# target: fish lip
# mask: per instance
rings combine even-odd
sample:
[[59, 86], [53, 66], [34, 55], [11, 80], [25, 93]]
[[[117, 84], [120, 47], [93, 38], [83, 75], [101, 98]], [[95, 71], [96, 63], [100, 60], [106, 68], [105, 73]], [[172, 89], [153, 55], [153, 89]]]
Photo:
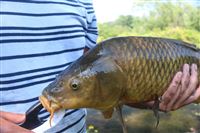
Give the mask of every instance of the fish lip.
[[45, 96], [41, 95], [39, 98], [40, 101], [43, 106], [50, 114], [50, 122], [49, 120], [50, 127], [52, 125], [51, 122], [55, 112], [61, 109], [62, 109], [62, 108], [59, 103], [54, 100], [52, 102], [52, 97], [49, 101]]
[[39, 98], [39, 100], [43, 106], [48, 112], [52, 113], [59, 110], [60, 109], [62, 109], [62, 106], [58, 103], [60, 102], [58, 102], [53, 98], [50, 99], [50, 100], [46, 97], [43, 95], [42, 94]]

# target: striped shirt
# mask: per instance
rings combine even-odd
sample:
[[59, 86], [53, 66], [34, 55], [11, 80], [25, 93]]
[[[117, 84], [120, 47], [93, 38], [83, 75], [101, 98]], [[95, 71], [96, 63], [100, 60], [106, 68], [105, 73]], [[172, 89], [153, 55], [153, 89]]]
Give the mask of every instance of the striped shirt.
[[[71, 63], [81, 56], [83, 53], [83, 48], [86, 47], [91, 48], [96, 44], [97, 32], [96, 20], [92, 4], [92, 0], [1, 0], [0, 11], [0, 91], [0, 110], [11, 112], [25, 113], [28, 108], [38, 101], [38, 96], [41, 95], [41, 91], [51, 82], [56, 78], [54, 77], [67, 67]], [[74, 110], [67, 110], [64, 119], [55, 127], [49, 130], [49, 132], [71, 132], [69, 133], [85, 132], [85, 116], [86, 114], [85, 109], [78, 109]], [[40, 112], [41, 118], [45, 119], [50, 115], [44, 110]]]

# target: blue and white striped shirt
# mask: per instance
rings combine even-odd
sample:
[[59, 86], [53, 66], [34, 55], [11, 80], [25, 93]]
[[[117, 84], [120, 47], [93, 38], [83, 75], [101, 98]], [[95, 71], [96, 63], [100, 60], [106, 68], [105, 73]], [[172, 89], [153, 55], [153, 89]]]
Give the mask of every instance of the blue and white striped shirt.
[[[92, 0], [1, 0], [0, 11], [0, 68], [0, 110], [11, 112], [25, 113], [28, 108], [38, 101], [38, 97], [43, 89], [45, 87], [54, 80], [56, 75], [66, 68], [69, 64], [79, 58], [83, 53], [83, 48], [86, 47], [91, 48], [96, 44], [97, 34], [97, 29], [96, 20], [92, 4]], [[58, 127], [55, 126], [56, 132], [68, 132], [73, 133], [85, 131], [85, 109], [78, 109], [76, 110], [69, 110], [67, 111], [64, 119]], [[45, 111], [41, 111], [42, 118], [47, 118], [49, 114]]]

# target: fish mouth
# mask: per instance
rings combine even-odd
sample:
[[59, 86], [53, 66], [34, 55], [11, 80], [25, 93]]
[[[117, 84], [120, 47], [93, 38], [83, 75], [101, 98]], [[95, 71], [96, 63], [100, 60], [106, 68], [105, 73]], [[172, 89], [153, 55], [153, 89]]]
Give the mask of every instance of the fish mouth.
[[50, 125], [51, 127], [51, 122], [55, 112], [59, 110], [60, 109], [62, 109], [62, 106], [58, 105], [60, 104], [54, 100], [49, 100], [44, 96], [43, 95], [39, 97], [39, 100], [43, 106], [50, 114]]

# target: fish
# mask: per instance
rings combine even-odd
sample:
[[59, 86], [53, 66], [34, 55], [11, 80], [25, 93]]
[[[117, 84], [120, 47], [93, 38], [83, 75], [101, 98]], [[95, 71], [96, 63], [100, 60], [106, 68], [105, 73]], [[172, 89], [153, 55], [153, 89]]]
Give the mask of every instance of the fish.
[[[52, 117], [54, 112], [60, 109], [94, 108], [101, 111], [105, 118], [111, 118], [114, 110], [115, 109], [124, 105], [138, 103], [142, 103], [159, 99], [167, 89], [175, 74], [179, 71], [181, 71], [184, 64], [197, 64], [198, 68], [200, 68], [200, 49], [194, 45], [189, 43], [173, 39], [153, 37], [124, 36], [126, 37], [114, 37], [101, 42], [74, 62], [57, 76], [55, 80], [44, 89], [39, 99], [45, 108], [50, 112]], [[198, 69], [198, 81], [200, 81], [200, 69]], [[200, 103], [200, 99], [198, 99], [195, 103]]]

